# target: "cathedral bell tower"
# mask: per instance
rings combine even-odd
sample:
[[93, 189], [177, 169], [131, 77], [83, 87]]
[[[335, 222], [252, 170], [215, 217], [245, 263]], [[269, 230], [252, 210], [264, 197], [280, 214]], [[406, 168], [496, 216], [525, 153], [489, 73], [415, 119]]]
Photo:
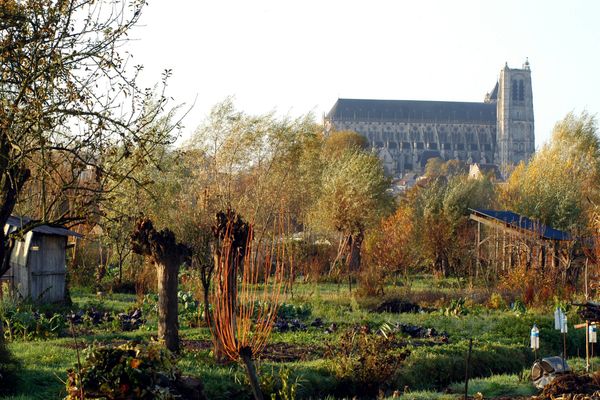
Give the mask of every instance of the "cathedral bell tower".
[[501, 70], [498, 83], [497, 106], [497, 153], [496, 161], [502, 168], [517, 164], [521, 161], [529, 161], [535, 150], [533, 102], [530, 64], [527, 59], [521, 69], [511, 69], [507, 65]]

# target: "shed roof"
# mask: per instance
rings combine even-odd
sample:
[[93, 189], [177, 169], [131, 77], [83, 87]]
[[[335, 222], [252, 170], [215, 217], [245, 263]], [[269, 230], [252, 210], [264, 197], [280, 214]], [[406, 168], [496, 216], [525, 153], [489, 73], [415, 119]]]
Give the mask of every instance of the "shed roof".
[[571, 235], [567, 232], [561, 231], [545, 225], [537, 221], [532, 220], [527, 217], [509, 211], [476, 209], [471, 209], [472, 212], [481, 216], [497, 220], [511, 226], [512, 228], [526, 230], [538, 234], [544, 239], [557, 240], [572, 240]]
[[327, 116], [330, 120], [373, 120], [417, 122], [425, 122], [482, 123], [496, 126], [496, 105], [492, 103], [474, 102], [423, 101], [411, 100], [382, 100], [360, 99], [346, 99], [340, 98], [336, 102]]
[[[78, 233], [61, 226], [45, 224], [37, 226], [32, 229], [33, 232], [49, 235], [67, 236], [71, 236], [80, 238], [82, 235]], [[7, 225], [14, 228], [19, 229], [32, 221], [32, 218], [24, 217], [10, 216], [7, 221]]]

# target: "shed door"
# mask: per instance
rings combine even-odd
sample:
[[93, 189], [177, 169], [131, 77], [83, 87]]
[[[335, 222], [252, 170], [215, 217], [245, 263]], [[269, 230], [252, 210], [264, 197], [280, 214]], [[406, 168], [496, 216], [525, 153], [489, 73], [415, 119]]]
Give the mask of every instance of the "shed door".
[[35, 234], [31, 244], [28, 262], [30, 269], [30, 295], [33, 301], [41, 300], [53, 302], [63, 300], [65, 290], [66, 256], [65, 252], [66, 244], [66, 237], [62, 236]]

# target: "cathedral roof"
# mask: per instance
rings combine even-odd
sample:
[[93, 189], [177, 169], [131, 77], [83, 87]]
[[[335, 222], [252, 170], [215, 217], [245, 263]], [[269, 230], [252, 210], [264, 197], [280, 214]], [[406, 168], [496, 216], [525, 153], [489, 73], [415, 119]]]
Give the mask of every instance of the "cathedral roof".
[[492, 91], [489, 96], [489, 100], [492, 101], [497, 101], [498, 97], [498, 90], [499, 86], [497, 81]]
[[338, 99], [327, 116], [330, 120], [361, 120], [384, 121], [413, 122], [422, 122], [483, 123], [496, 124], [496, 105], [491, 103], [475, 102], [420, 101], [412, 100], [380, 100], [358, 99]]

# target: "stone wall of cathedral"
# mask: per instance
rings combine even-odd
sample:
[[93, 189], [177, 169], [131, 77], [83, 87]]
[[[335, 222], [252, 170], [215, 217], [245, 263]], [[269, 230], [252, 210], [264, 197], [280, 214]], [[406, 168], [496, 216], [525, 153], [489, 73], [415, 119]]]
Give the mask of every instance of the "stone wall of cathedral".
[[505, 65], [493, 90], [487, 94], [484, 103], [431, 102], [396, 100], [339, 99], [325, 119], [325, 131], [335, 130], [351, 130], [366, 136], [373, 150], [377, 152], [389, 174], [398, 175], [409, 171], [422, 172], [428, 159], [438, 157], [447, 160], [456, 159], [468, 163], [496, 164], [502, 168], [529, 160], [535, 150], [533, 96], [530, 65], [527, 60], [520, 69], [512, 69]]
[[445, 160], [457, 159], [469, 163], [493, 163], [496, 152], [496, 124], [437, 122], [439, 121], [423, 122], [380, 121], [341, 120], [335, 122], [335, 129], [356, 131], [367, 138], [372, 148], [377, 151], [384, 164], [387, 173], [395, 175], [410, 171], [421, 172], [429, 158], [439, 157]]

